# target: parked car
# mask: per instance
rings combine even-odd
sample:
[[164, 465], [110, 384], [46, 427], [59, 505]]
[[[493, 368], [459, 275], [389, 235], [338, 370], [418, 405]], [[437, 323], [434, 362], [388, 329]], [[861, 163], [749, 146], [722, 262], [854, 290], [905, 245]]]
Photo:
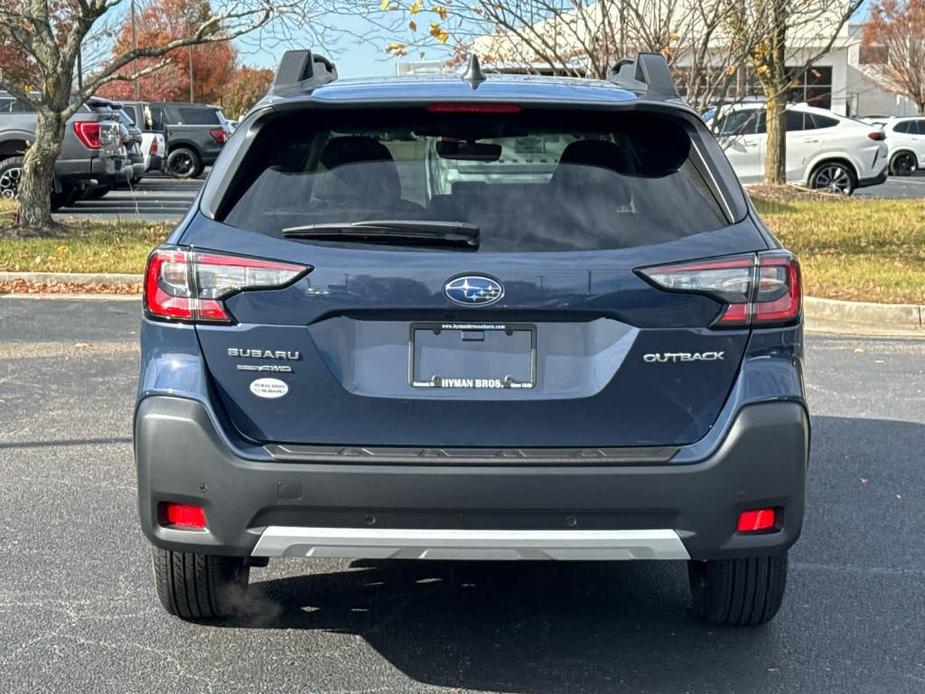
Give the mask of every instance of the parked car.
[[195, 178], [202, 174], [205, 167], [213, 164], [232, 131], [231, 127], [220, 107], [189, 103], [160, 103], [149, 103], [153, 129], [165, 132], [168, 150], [166, 166], [168, 172], [179, 178]]
[[[127, 162], [122, 146], [121, 129], [108, 102], [90, 98], [66, 123], [61, 152], [55, 164], [55, 177], [52, 207], [56, 209], [70, 204], [86, 190], [94, 188], [111, 177], [123, 175]], [[29, 106], [5, 92], [0, 92], [0, 197], [14, 198], [18, 192], [26, 149], [34, 139], [37, 115]]]
[[[140, 385], [133, 419], [141, 527], [154, 547], [155, 586], [165, 610], [188, 620], [228, 617], [243, 603], [250, 569], [277, 557], [321, 557], [480, 560], [686, 560], [696, 614], [709, 622], [740, 625], [766, 623], [779, 611], [786, 579], [788, 549], [801, 534], [810, 427], [804, 392], [800, 270], [750, 206], [733, 171], [702, 119], [679, 99], [664, 56], [646, 53], [624, 63], [611, 82], [483, 74], [475, 58], [464, 75], [337, 82], [333, 63], [306, 50], [284, 55], [271, 94], [241, 121], [186, 218], [148, 260], [144, 285]], [[527, 144], [533, 154], [550, 145], [555, 167], [537, 158], [514, 169], [502, 162]], [[476, 181], [450, 175], [473, 166], [497, 171]]]
[[903, 117], [891, 118], [882, 124], [889, 149], [889, 169], [891, 174], [899, 176], [911, 175], [921, 168], [925, 168], [925, 116], [917, 117]]
[[[858, 188], [879, 184], [885, 181], [887, 174], [887, 144], [882, 130], [856, 120], [836, 115], [830, 111], [801, 104], [793, 104], [786, 108], [786, 175], [789, 183], [850, 195]], [[717, 111], [708, 112], [705, 117], [716, 133], [731, 164], [742, 182], [748, 184], [762, 182], [766, 149], [766, 117], [763, 103], [748, 102], [723, 107]]]
[[123, 107], [142, 131], [141, 151], [142, 151], [145, 173], [162, 171], [166, 163], [167, 149], [165, 131], [154, 130], [149, 106], [147, 102], [123, 102]]

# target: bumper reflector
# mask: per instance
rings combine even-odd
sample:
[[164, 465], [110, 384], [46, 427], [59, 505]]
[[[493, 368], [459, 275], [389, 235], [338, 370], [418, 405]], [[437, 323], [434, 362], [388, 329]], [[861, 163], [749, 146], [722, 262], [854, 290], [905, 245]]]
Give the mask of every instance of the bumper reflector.
[[160, 504], [160, 522], [162, 526], [185, 530], [201, 530], [206, 528], [206, 519], [203, 507], [195, 505], [174, 503], [169, 502]]
[[767, 530], [772, 529], [776, 526], [776, 513], [774, 508], [767, 508], [765, 509], [757, 509], [744, 511], [740, 513], [737, 525], [737, 531], [747, 533]]

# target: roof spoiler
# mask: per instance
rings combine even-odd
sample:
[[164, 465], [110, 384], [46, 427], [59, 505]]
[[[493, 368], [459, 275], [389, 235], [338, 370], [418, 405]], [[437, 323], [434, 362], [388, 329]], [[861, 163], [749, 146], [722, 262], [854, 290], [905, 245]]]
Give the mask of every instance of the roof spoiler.
[[643, 96], [658, 99], [679, 99], [680, 96], [671, 75], [667, 60], [664, 56], [658, 53], [638, 53], [634, 59], [623, 58], [612, 68], [608, 77], [612, 82], [625, 89], [639, 93]]
[[288, 50], [283, 55], [275, 75], [273, 84], [270, 90], [270, 94], [277, 95], [289, 95], [302, 92], [306, 92], [333, 81], [337, 79], [337, 72], [335, 64], [327, 58], [308, 49]]

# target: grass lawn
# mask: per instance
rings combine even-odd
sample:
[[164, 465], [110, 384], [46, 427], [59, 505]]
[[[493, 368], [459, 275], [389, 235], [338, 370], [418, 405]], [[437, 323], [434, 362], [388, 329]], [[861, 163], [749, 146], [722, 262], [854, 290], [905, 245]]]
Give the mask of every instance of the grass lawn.
[[925, 304], [925, 200], [849, 199], [793, 199], [782, 201], [767, 198], [756, 192], [751, 195], [763, 219], [785, 246], [796, 253], [801, 261], [805, 294], [809, 296], [860, 301]]
[[[763, 218], [785, 246], [797, 253], [802, 263], [806, 296], [892, 303], [925, 303], [925, 200], [846, 199], [802, 192], [787, 188], [769, 189], [754, 189], [751, 194]], [[151, 223], [129, 220], [117, 222], [76, 222], [71, 224], [71, 234], [60, 238], [40, 239], [0, 239], [0, 271], [42, 271], [140, 273], [149, 250], [162, 241], [173, 227], [171, 223]], [[0, 227], [11, 222], [13, 205], [0, 200]]]
[[[150, 250], [163, 241], [176, 224], [166, 222], [147, 222], [135, 220], [125, 220], [116, 222], [80, 221], [68, 223], [69, 232], [65, 237], [13, 239], [0, 237], [0, 271], [11, 271], [141, 273]], [[13, 205], [0, 200], [0, 227], [12, 223]]]

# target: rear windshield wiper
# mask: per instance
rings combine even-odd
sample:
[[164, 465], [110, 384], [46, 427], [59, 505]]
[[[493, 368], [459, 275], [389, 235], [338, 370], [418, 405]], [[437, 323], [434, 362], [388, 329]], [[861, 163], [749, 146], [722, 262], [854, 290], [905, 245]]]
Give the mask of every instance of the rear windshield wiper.
[[282, 230], [282, 236], [290, 238], [363, 242], [370, 243], [377, 243], [460, 247], [471, 250], [478, 250], [480, 230], [477, 225], [454, 221], [408, 220], [368, 220], [349, 223], [319, 223], [286, 228]]

